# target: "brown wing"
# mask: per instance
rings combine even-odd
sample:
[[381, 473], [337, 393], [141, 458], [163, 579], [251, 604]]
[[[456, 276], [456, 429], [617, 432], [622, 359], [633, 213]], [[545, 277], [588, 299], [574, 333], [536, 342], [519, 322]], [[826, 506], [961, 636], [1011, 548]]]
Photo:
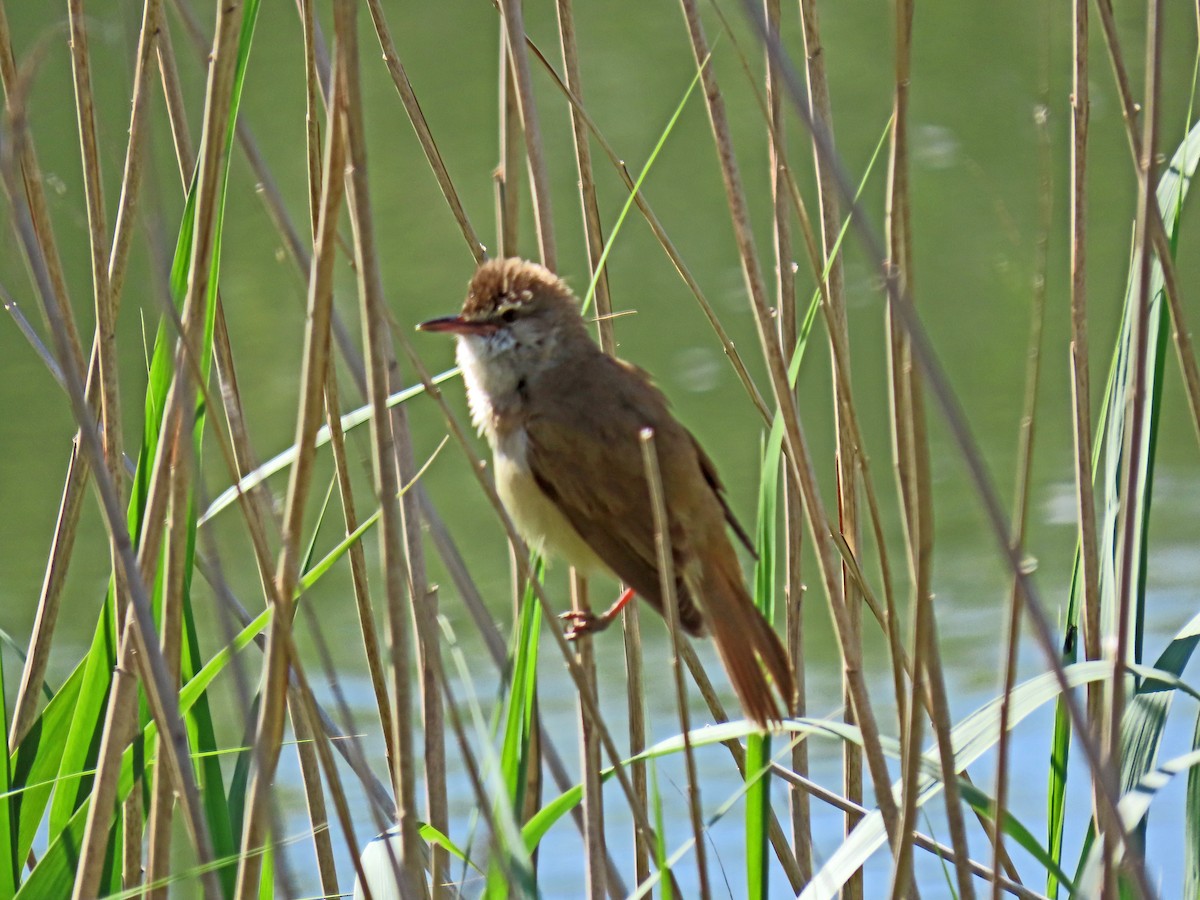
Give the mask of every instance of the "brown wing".
[[[638, 435], [644, 427], [654, 428], [660, 459], [673, 458], [672, 470], [680, 474], [667, 477], [668, 499], [673, 494], [671, 481], [695, 473], [698, 463], [689, 434], [671, 417], [660, 394], [635, 371], [600, 355], [595, 359], [551, 372], [537, 388], [543, 395], [536, 407], [545, 413], [530, 416], [526, 423], [529, 466], [538, 484], [597, 555], [623, 581], [663, 613], [651, 508]], [[688, 556], [685, 533], [672, 522], [672, 542], [677, 570], [681, 623], [689, 632], [699, 633], [703, 619], [680, 577]], [[611, 389], [600, 396], [594, 386], [596, 377]], [[581, 403], [579, 397], [595, 398], [594, 404]]]
[[[752, 539], [733, 513], [725, 495], [725, 487], [719, 476], [715, 464], [692, 434], [680, 425], [681, 429], [687, 433], [704, 478], [712, 490], [723, 511], [725, 520], [754, 559], [759, 559]], [[616, 364], [640, 381], [653, 392], [662, 409], [662, 413], [674, 420], [669, 411], [669, 403], [654, 383], [651, 375], [642, 368], [623, 360], [615, 360]]]
[[725, 520], [735, 533], [743, 545], [756, 561], [758, 557], [753, 541], [740, 523], [736, 518], [725, 497], [725, 488], [718, 475], [715, 465], [694, 437], [690, 434], [703, 474], [722, 508]]

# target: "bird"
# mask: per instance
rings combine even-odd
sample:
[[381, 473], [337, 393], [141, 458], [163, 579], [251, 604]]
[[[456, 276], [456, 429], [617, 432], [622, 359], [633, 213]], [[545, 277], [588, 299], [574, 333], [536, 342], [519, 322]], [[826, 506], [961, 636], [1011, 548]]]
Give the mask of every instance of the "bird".
[[461, 312], [421, 323], [418, 330], [454, 334], [472, 420], [492, 448], [496, 489], [519, 533], [532, 548], [562, 558], [587, 577], [607, 572], [629, 587], [619, 602], [603, 614], [570, 613], [569, 639], [603, 630], [633, 593], [665, 617], [650, 494], [639, 435], [651, 428], [658, 454], [672, 550], [679, 624], [694, 637], [710, 634], [747, 718], [766, 729], [796, 709], [796, 679], [781, 640], [751, 599], [727, 528], [754, 554], [753, 543], [733, 515], [714, 464], [691, 433], [671, 413], [666, 398], [643, 369], [605, 353], [591, 337], [575, 295], [563, 280], [544, 266], [518, 257], [487, 260], [474, 271]]

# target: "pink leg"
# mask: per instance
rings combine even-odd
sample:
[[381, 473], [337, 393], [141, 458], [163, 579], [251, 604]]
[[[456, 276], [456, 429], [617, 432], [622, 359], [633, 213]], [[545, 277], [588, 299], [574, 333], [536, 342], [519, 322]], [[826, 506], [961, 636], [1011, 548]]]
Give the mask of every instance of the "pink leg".
[[573, 610], [560, 615], [560, 619], [569, 623], [565, 636], [568, 640], [575, 640], [582, 636], [603, 631], [632, 599], [636, 595], [632, 588], [626, 588], [614, 604], [598, 616], [590, 611]]

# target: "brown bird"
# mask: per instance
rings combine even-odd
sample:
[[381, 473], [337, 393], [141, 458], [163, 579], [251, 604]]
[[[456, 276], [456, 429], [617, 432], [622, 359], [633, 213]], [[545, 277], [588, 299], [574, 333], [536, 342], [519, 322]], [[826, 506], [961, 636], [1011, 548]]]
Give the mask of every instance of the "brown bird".
[[[643, 370], [605, 354], [593, 341], [580, 314], [578, 301], [564, 282], [546, 268], [519, 258], [487, 261], [474, 273], [461, 314], [423, 322], [418, 329], [457, 335], [457, 358], [466, 382], [472, 418], [493, 449], [497, 491], [523, 537], [532, 546], [562, 557], [586, 576], [609, 571], [663, 614], [650, 496], [639, 441], [642, 429], [653, 428], [660, 463], [674, 559], [680, 625], [691, 636], [710, 632], [747, 717], [763, 726], [781, 719], [795, 708], [795, 677], [781, 642], [749, 597], [726, 526], [730, 526], [753, 554], [753, 545], [732, 514], [714, 465], [693, 437], [673, 416], [664, 397]], [[569, 638], [604, 628], [623, 604], [621, 600], [601, 616], [577, 617]]]

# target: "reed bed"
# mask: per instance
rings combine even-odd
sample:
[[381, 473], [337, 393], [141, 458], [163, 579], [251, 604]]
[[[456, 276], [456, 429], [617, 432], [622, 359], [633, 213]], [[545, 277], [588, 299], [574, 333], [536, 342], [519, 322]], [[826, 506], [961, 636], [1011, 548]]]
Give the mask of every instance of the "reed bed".
[[[669, 33], [690, 56], [685, 79], [618, 99], [624, 116], [657, 122], [657, 139], [635, 164], [607, 113], [605, 60], [570, 2], [476, 4], [457, 33], [424, 34], [420, 13], [380, 3], [147, 0], [112, 11], [72, 0], [31, 12], [0, 4], [0, 166], [15, 254], [1, 271], [9, 329], [45, 368], [44, 404], [74, 427], [44, 453], [68, 460], [44, 505], [60, 498], [37, 597], [6, 593], [5, 606], [36, 609], [0, 659], [8, 751], [0, 771], [0, 897], [679, 896], [1016, 897], [1200, 895], [1200, 717], [1184, 753], [1164, 736], [1190, 724], [1200, 692], [1183, 676], [1200, 634], [1193, 598], [1172, 637], [1148, 586], [1159, 437], [1174, 418], [1200, 437], [1200, 376], [1188, 321], [1191, 282], [1180, 222], [1200, 149], [1191, 103], [1196, 74], [1164, 50], [1165, 15], [1183, 30], [1181, 11], [1147, 0], [1142, 23], [1118, 20], [1109, 0], [1046, 11], [1046, 32], [1070, 28], [1071, 58], [1038, 57], [1036, 228], [1018, 290], [1029, 340], [993, 351], [1024, 362], [1023, 391], [1001, 399], [1020, 421], [1006, 452], [1016, 483], [1002, 487], [972, 422], [993, 399], [965, 394], [948, 372], [919, 280], [913, 107], [924, 86], [919, 47], [939, 16], [909, 0], [878, 7], [889, 19], [891, 78], [872, 86], [886, 117], [857, 170], [838, 151], [851, 108], [834, 106], [838, 54], [872, 53], [843, 30], [827, 42], [817, 3], [682, 2], [606, 23], [638, 46]], [[629, 608], [617, 634], [567, 643], [555, 616], [604, 603], [609, 586], [566, 577], [529, 553], [500, 503], [442, 347], [417, 341], [411, 326], [460, 297], [414, 297], [413, 285], [465, 283], [473, 264], [495, 255], [527, 255], [572, 278], [606, 352], [641, 326], [623, 312], [654, 302], [664, 283], [737, 384], [742, 446], [756, 448], [757, 474], [731, 482], [756, 488], [754, 600], [785, 636], [801, 689], [796, 715], [768, 734], [741, 719], [709, 651]], [[943, 659], [964, 651], [939, 631], [947, 570], [979, 565], [938, 547], [945, 470], [961, 471], [995, 580], [980, 576], [999, 630], [973, 639], [1000, 662], [988, 700], [971, 711]], [[1035, 473], [1042, 433], [1070, 434], [1071, 453], [1048, 463], [1071, 490], [1074, 559], [1040, 568]], [[462, 112], [456, 84], [420, 82], [405, 64], [422, 40], [462, 62], [488, 41], [492, 109]], [[1088, 277], [1095, 218], [1134, 224], [1119, 324], [1096, 306], [1121, 297]], [[303, 284], [304, 309], [268, 303], [238, 246], [265, 220], [280, 256], [267, 280]], [[1128, 157], [1095, 174], [1090, 99], [1098, 83], [1119, 108]], [[65, 155], [42, 128], [69, 108], [80, 192], [53, 198], [38, 152]], [[282, 124], [246, 115], [275, 89], [296, 140], [286, 156], [263, 152], [256, 136]], [[715, 284], [678, 211], [706, 222], [738, 276]], [[691, 197], [655, 194], [653, 172], [703, 156], [710, 163]], [[378, 188], [400, 129], [422, 159], [397, 199]], [[395, 282], [389, 222], [411, 216], [406, 255], [429, 267]], [[669, 281], [613, 265], [632, 241], [642, 240]], [[1119, 210], [1088, 205], [1097, 177], [1122, 180], [1131, 202]], [[67, 573], [78, 556], [106, 559], [103, 598]], [[124, 30], [126, 70], [96, 62], [96, 35]], [[1046, 804], [1035, 820], [1012, 799], [1025, 783], [1045, 783]], [[238, 373], [268, 371], [286, 340], [285, 384], [251, 384]], [[1045, 404], [1046, 373], [1059, 372], [1071, 401]], [[1146, 842], [1150, 816], [1165, 815], [1172, 842]], [[456, 117], [476, 120], [470, 141], [439, 133]], [[429, 472], [454, 465], [453, 491], [431, 489]], [[82, 645], [62, 619], [95, 619]], [[652, 437], [644, 439], [649, 484], [659, 484]], [[1185, 565], [1189, 598], [1198, 582], [1194, 543]], [[1194, 478], [1196, 449], [1185, 436], [1182, 469]], [[140, 317], [145, 357], [125, 345]], [[489, 574], [509, 567], [511, 590]]]

